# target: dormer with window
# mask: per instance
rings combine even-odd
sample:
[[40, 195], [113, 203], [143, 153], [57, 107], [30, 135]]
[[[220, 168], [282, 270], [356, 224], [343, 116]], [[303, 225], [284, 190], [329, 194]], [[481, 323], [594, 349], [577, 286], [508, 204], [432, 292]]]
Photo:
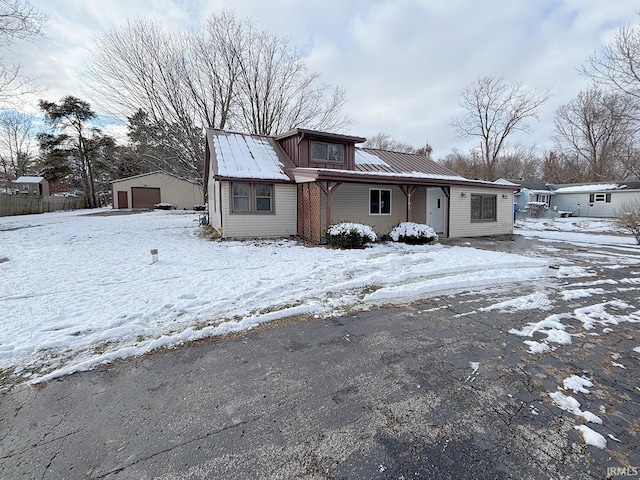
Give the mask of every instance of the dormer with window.
[[297, 167], [308, 168], [322, 168], [346, 170], [355, 170], [355, 144], [364, 142], [365, 138], [334, 134], [302, 129], [295, 129], [284, 134], [277, 136], [276, 140]]

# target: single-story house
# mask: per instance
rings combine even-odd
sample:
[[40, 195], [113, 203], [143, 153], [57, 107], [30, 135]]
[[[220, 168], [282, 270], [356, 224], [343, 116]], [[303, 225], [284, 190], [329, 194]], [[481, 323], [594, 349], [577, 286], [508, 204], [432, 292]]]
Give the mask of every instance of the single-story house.
[[553, 185], [555, 195], [553, 200], [555, 209], [560, 212], [568, 212], [574, 216], [601, 217], [614, 217], [617, 210], [621, 208], [624, 203], [630, 200], [640, 199], [640, 181], [630, 182], [612, 182]]
[[531, 182], [527, 180], [514, 180], [501, 178], [495, 182], [504, 185], [511, 185], [520, 190], [514, 193], [514, 203], [518, 203], [518, 210], [526, 212], [531, 205], [535, 205], [547, 209], [552, 207], [551, 200], [555, 193], [550, 186], [542, 182]]
[[18, 178], [12, 183], [18, 185], [19, 193], [23, 194], [43, 196], [49, 196], [49, 184], [47, 180], [43, 177], [39, 176], [22, 176]]
[[240, 238], [296, 236], [313, 243], [322, 243], [325, 229], [331, 224], [347, 221], [370, 225], [378, 235], [388, 234], [395, 224], [406, 221], [429, 224], [443, 237], [457, 237], [508, 234], [513, 232], [513, 187], [487, 182], [466, 179], [423, 155], [411, 154], [356, 147], [364, 138], [316, 131], [298, 128], [277, 136], [262, 136], [207, 128], [206, 137], [205, 187], [211, 225], [219, 231], [223, 238]]
[[149, 209], [160, 203], [170, 204], [177, 209], [192, 209], [197, 205], [204, 204], [204, 193], [201, 185], [161, 171], [158, 171], [111, 181], [113, 205], [113, 209]]

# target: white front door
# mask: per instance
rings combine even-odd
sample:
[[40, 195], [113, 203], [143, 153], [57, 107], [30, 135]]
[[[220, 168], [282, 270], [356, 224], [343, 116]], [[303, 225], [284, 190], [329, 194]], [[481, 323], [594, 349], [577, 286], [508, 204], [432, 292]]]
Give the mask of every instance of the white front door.
[[445, 234], [446, 202], [446, 197], [441, 187], [429, 187], [427, 190], [427, 220], [426, 218], [427, 225], [431, 226], [438, 234]]

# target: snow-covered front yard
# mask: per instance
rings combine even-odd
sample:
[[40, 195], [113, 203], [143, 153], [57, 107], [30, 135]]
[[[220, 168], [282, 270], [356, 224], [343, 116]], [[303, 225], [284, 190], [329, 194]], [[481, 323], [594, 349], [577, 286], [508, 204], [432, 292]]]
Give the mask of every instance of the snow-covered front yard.
[[[289, 240], [231, 242], [213, 242], [200, 237], [197, 213], [159, 211], [127, 215], [112, 215], [110, 210], [99, 211], [63, 212], [0, 219], [0, 369], [31, 380], [51, 378], [113, 360], [196, 339], [249, 329], [263, 322], [298, 315], [331, 316], [377, 304], [402, 303], [428, 295], [450, 291], [475, 289], [531, 280], [553, 274], [546, 259], [462, 247], [430, 246], [409, 246], [391, 243], [377, 244], [364, 250], [344, 251], [318, 247], [307, 247]], [[150, 249], [158, 249], [159, 262], [152, 264]], [[608, 237], [632, 244], [630, 237]]]

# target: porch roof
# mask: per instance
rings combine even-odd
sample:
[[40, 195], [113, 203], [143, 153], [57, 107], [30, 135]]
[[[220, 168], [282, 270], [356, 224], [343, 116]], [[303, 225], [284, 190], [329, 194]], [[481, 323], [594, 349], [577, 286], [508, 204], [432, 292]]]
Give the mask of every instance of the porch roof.
[[358, 183], [392, 184], [401, 185], [420, 185], [449, 186], [453, 185], [486, 187], [512, 191], [514, 186], [496, 184], [492, 182], [466, 179], [457, 175], [449, 175], [431, 174], [417, 171], [400, 173], [379, 171], [359, 171], [319, 168], [295, 168], [291, 170], [297, 184], [319, 180], [324, 181], [336, 181]]

